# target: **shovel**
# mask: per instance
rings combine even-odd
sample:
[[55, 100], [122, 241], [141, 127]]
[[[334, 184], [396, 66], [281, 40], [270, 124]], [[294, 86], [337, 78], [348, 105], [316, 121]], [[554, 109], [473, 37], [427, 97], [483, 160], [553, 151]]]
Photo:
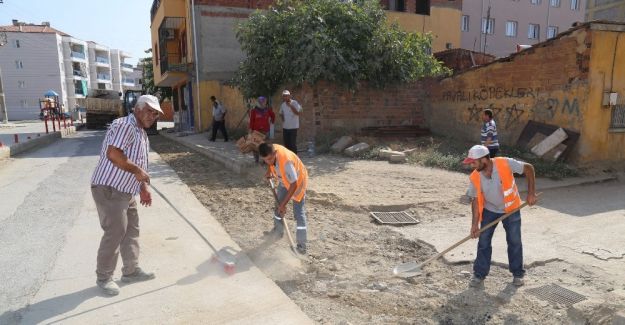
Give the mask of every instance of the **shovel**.
[[[408, 262], [398, 265], [392, 269], [393, 276], [405, 278], [421, 275], [422, 271], [422, 267], [434, 261], [455, 248], [472, 238], [471, 235], [469, 235], [453, 245], [441, 252], [429, 258], [423, 262], [419, 264], [415, 261]], [[520, 210], [529, 204], [525, 202], [517, 208], [510, 212], [505, 214], [483, 227], [479, 229], [479, 234], [492, 227], [510, 216]], [[537, 197], [540, 193], [536, 195]]]
[[[284, 232], [286, 232], [291, 250], [296, 256], [300, 256], [299, 255], [297, 251], [291, 234], [287, 224], [285, 216], [282, 216], [282, 221], [284, 228]], [[279, 204], [279, 201], [273, 181], [273, 179], [269, 179], [269, 182], [271, 186], [272, 192], [274, 196], [276, 203], [276, 208]]]
[[172, 209], [197, 233], [210, 248], [213, 252], [213, 256], [211, 257], [211, 261], [214, 262], [219, 261], [223, 266], [225, 272], [230, 275], [234, 274], [236, 272], [235, 268], [236, 260], [236, 251], [232, 248], [228, 246], [221, 249], [217, 250], [199, 230], [177, 209], [154, 185], [150, 184], [152, 188], [165, 202], [169, 204]]

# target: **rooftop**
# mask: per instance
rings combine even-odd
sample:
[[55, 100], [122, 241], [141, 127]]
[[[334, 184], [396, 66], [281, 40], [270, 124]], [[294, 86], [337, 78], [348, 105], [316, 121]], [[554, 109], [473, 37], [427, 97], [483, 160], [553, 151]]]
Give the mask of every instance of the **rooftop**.
[[0, 31], [7, 32], [37, 33], [41, 33], [58, 34], [62, 36], [70, 36], [70, 35], [61, 31], [51, 27], [49, 22], [43, 22], [40, 24], [36, 24], [21, 22], [17, 20], [13, 20], [12, 25], [4, 26], [0, 26]]

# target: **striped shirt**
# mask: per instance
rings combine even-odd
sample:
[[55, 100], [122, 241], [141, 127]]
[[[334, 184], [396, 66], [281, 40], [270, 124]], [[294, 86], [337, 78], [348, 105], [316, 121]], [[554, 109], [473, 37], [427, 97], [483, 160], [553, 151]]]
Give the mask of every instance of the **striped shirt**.
[[127, 158], [145, 171], [147, 171], [148, 162], [149, 142], [146, 132], [138, 125], [134, 113], [128, 116], [114, 120], [106, 134], [105, 138], [103, 142], [99, 161], [91, 180], [91, 185], [99, 185], [110, 186], [121, 192], [128, 193], [135, 195], [139, 193], [141, 184], [132, 173], [127, 172], [115, 166], [107, 157], [107, 150], [109, 145], [121, 149]]
[[486, 146], [486, 144], [487, 138], [491, 138], [491, 143], [487, 145], [487, 147], [492, 148], [498, 148], [499, 146], [497, 131], [496, 125], [494, 120], [490, 120], [489, 122], [484, 123], [481, 129], [481, 144]]

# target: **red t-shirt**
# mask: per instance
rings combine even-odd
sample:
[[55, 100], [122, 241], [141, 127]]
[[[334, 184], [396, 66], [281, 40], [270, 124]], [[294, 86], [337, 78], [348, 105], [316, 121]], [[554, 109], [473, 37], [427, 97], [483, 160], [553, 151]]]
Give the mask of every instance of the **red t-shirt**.
[[264, 110], [256, 107], [250, 112], [250, 119], [249, 128], [254, 131], [257, 131], [265, 133], [269, 133], [270, 129], [270, 123], [275, 123], [275, 115], [271, 107], [267, 106]]

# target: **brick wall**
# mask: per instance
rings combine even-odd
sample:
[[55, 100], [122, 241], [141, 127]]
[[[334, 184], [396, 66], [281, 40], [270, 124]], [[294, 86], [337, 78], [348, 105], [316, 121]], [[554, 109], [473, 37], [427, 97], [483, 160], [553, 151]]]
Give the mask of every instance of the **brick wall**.
[[433, 132], [479, 141], [480, 118], [483, 110], [489, 108], [494, 111], [500, 137], [504, 144], [515, 144], [528, 119], [559, 126], [580, 132], [587, 100], [591, 34], [589, 30], [583, 28], [568, 33], [558, 38], [541, 44], [512, 56], [443, 80], [434, 85], [426, 115]]
[[227, 7], [246, 8], [255, 9], [265, 9], [269, 7], [274, 2], [271, 0], [195, 0], [195, 4], [198, 5], [220, 6]]
[[[313, 135], [313, 125], [316, 125], [317, 135], [329, 132], [342, 132], [347, 133], [357, 131], [364, 127], [371, 126], [383, 126], [414, 125], [425, 126], [426, 122], [422, 104], [425, 96], [423, 82], [391, 87], [381, 89], [373, 88], [363, 84], [357, 92], [352, 92], [327, 82], [321, 82], [314, 88], [308, 85], [290, 90], [294, 98], [302, 104], [304, 112], [300, 119], [301, 123], [300, 127], [302, 136], [301, 140], [308, 139]], [[273, 106], [277, 114], [279, 110], [280, 99], [276, 95]]]

